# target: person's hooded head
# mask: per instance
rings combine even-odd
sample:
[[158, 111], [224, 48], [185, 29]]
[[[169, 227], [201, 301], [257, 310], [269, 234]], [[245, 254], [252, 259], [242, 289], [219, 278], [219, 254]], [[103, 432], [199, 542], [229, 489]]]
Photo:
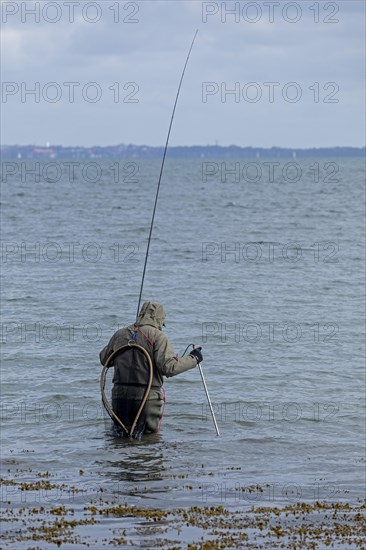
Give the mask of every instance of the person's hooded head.
[[166, 315], [164, 307], [160, 304], [156, 302], [150, 301], [146, 301], [142, 306], [136, 322], [137, 326], [149, 325], [161, 330], [163, 329], [165, 319]]

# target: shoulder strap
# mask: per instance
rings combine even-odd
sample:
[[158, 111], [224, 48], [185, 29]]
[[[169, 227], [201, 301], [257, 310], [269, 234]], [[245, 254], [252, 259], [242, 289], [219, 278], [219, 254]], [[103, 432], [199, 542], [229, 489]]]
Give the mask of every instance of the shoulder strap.
[[137, 326], [137, 331], [138, 331], [146, 338], [153, 348], [154, 348], [154, 344], [150, 338], [149, 338], [147, 334], [146, 334], [138, 327]]

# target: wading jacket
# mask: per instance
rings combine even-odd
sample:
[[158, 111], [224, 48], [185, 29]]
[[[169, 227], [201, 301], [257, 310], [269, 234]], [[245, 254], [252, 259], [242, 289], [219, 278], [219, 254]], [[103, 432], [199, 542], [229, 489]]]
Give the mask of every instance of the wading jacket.
[[[127, 344], [134, 334], [136, 344], [142, 346], [149, 354], [152, 361], [154, 373], [152, 387], [156, 389], [161, 387], [163, 383], [163, 376], [170, 377], [174, 376], [193, 368], [197, 365], [197, 360], [192, 356], [178, 357], [175, 353], [166, 336], [162, 331], [165, 318], [164, 307], [156, 302], [145, 302], [141, 309], [140, 314], [135, 324], [128, 326], [117, 331], [112, 337], [108, 344], [100, 353], [100, 361], [104, 365], [110, 355], [119, 348]], [[114, 376], [113, 381], [114, 385], [135, 386], [146, 386], [149, 378], [149, 368], [147, 359], [141, 351], [132, 347], [131, 349], [115, 357], [113, 361], [114, 367]]]

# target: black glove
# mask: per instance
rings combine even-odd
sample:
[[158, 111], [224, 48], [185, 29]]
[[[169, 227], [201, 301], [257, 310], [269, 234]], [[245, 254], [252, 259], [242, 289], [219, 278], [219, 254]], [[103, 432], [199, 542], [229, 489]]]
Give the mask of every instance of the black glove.
[[190, 356], [194, 357], [197, 361], [197, 364], [202, 362], [203, 361], [203, 357], [201, 351], [202, 348], [201, 347], [193, 349], [190, 353]]

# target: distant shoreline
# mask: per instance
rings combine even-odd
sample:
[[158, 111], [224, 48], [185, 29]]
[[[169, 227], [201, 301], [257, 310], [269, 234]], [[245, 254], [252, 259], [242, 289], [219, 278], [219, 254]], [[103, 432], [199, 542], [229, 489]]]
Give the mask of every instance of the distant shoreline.
[[[321, 148], [291, 148], [273, 147], [269, 148], [255, 147], [249, 147], [209, 145], [205, 146], [171, 146], [168, 150], [169, 157], [178, 158], [291, 158], [328, 157], [366, 157], [366, 147], [349, 147], [345, 146]], [[164, 146], [127, 145], [121, 144], [119, 145], [107, 146], [79, 147], [51, 145], [44, 146], [34, 145], [1, 145], [0, 150], [2, 159], [17, 159], [21, 160], [34, 159], [54, 159], [59, 158], [78, 159], [143, 158], [162, 158]]]

